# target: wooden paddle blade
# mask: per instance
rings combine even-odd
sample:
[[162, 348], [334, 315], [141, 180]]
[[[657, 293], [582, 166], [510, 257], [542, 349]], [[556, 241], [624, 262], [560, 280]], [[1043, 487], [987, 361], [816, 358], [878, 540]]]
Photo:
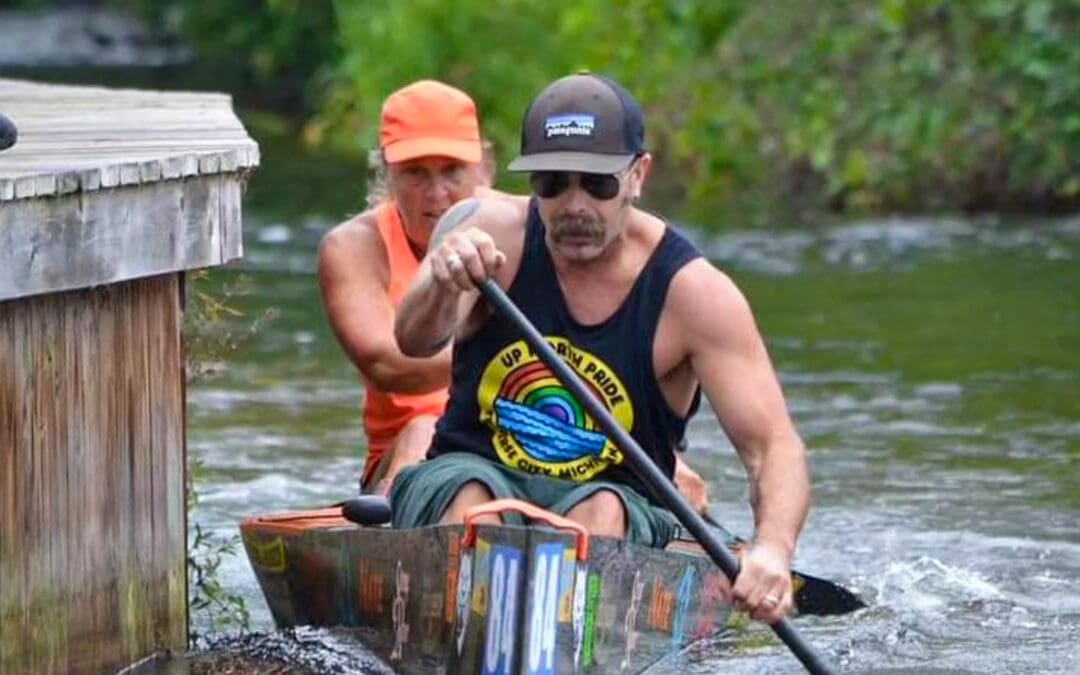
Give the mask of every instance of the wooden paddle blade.
[[794, 571], [791, 576], [795, 590], [794, 601], [796, 611], [801, 615], [815, 615], [822, 616], [846, 614], [867, 607], [865, 603], [857, 594], [833, 582]]

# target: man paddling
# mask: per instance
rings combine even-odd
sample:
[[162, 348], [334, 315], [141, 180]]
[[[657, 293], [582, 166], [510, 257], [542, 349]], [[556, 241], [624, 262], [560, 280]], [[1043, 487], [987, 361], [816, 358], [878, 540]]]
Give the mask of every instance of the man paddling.
[[425, 358], [454, 343], [452, 388], [446, 412], [438, 423], [427, 462], [402, 470], [391, 492], [396, 527], [459, 522], [470, 508], [496, 498], [521, 498], [578, 521], [594, 533], [620, 537], [664, 547], [675, 531], [675, 519], [637, 478], [619, 451], [525, 344], [513, 326], [494, 317], [477, 292], [477, 283], [493, 278], [667, 476], [675, 475], [675, 447], [704, 392], [748, 471], [756, 534], [744, 553], [734, 595], [758, 620], [776, 622], [792, 605], [790, 562], [810, 502], [805, 450], [791, 422], [779, 384], [746, 301], [730, 279], [702, 258], [690, 243], [660, 219], [635, 207], [652, 162], [644, 146], [644, 120], [636, 101], [614, 81], [594, 75], [575, 75], [555, 81], [535, 98], [524, 117], [521, 155], [509, 170], [530, 172], [533, 198], [495, 195], [458, 204], [442, 218], [415, 281], [399, 308], [394, 331], [403, 354]]
[[[445, 406], [450, 370], [450, 348], [420, 359], [403, 356], [393, 338], [394, 310], [415, 274], [437, 220], [454, 203], [490, 188], [494, 169], [484, 156], [476, 107], [468, 94], [440, 82], [424, 79], [393, 92], [383, 104], [380, 123], [380, 143], [387, 194], [383, 202], [327, 232], [319, 248], [318, 273], [325, 311], [338, 341], [362, 375], [365, 384], [364, 425], [368, 451], [360, 483], [363, 490], [385, 495], [399, 470], [422, 459], [430, 445], [435, 421]], [[704, 480], [679, 460], [675, 480], [685, 496], [702, 513], [707, 505]]]

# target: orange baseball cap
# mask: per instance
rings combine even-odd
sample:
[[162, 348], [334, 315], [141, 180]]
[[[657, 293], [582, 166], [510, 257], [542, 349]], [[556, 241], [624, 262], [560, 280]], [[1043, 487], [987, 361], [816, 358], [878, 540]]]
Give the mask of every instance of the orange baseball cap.
[[482, 151], [476, 107], [472, 99], [462, 91], [435, 80], [421, 80], [397, 90], [386, 99], [382, 108], [380, 127], [380, 145], [386, 162], [393, 163], [426, 156], [439, 156], [455, 158], [467, 162], [480, 162]]

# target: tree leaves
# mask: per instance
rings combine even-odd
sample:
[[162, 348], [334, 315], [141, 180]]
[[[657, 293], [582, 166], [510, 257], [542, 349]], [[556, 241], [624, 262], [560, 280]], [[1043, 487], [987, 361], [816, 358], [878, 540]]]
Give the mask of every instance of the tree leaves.
[[[197, 45], [207, 53], [230, 54], [251, 64], [253, 75], [268, 86], [302, 88], [314, 114], [303, 137], [362, 155], [376, 144], [379, 109], [385, 95], [411, 81], [431, 76], [465, 89], [477, 100], [485, 135], [493, 139], [501, 166], [517, 153], [520, 119], [531, 97], [552, 79], [584, 68], [614, 76], [636, 95], [646, 112], [648, 141], [656, 160], [646, 194], [671, 214], [708, 225], [770, 224], [819, 218], [827, 211], [1044, 208], [1076, 207], [1080, 168], [1080, 0], [983, 0], [964, 4], [942, 0], [850, 0], [812, 5], [780, 0], [586, 0], [561, 6], [522, 0], [403, 0], [391, 3], [349, 0], [224, 0], [211, 6], [196, 0], [175, 0]], [[503, 176], [502, 187], [524, 190], [521, 178]], [[114, 1], [156, 6], [148, 0]]]

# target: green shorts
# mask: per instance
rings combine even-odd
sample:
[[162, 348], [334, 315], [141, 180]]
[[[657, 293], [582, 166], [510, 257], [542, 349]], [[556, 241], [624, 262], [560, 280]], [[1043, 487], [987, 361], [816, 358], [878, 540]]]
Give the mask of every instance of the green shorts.
[[[669, 511], [652, 505], [648, 500], [628, 486], [613, 482], [595, 481], [580, 483], [516, 470], [472, 453], [448, 453], [403, 469], [396, 477], [390, 495], [393, 511], [393, 528], [411, 528], [436, 524], [456, 494], [468, 481], [483, 483], [496, 498], [514, 498], [529, 502], [562, 516], [580, 502], [601, 490], [610, 490], [620, 498], [627, 515], [627, 539], [635, 543], [662, 548], [674, 537], [677, 530], [677, 521]], [[515, 513], [503, 517], [508, 522], [523, 522]]]

